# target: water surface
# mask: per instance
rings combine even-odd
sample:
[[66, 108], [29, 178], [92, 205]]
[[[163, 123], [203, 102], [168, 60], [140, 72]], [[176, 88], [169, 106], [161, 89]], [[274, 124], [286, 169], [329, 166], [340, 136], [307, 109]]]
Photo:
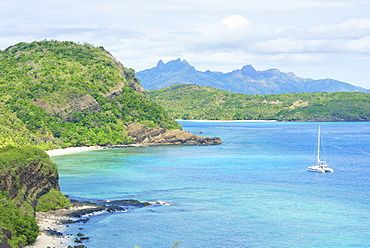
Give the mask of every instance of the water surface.
[[83, 224], [84, 234], [90, 237], [87, 247], [169, 247], [176, 242], [181, 242], [180, 247], [370, 247], [370, 177], [370, 125], [366, 123], [320, 123], [328, 162], [335, 172], [322, 174], [306, 171], [307, 167], [314, 162], [318, 123], [285, 123], [271, 122], [244, 123], [222, 122], [182, 122], [184, 130], [197, 134], [221, 137], [223, 144], [216, 146], [177, 146], [130, 148], [101, 150], [51, 157], [59, 166], [61, 190], [72, 198], [83, 200], [102, 199], [106, 200], [135, 199], [142, 201], [163, 201], [175, 204], [171, 206], [154, 206], [130, 210], [126, 212], [94, 216], [89, 223], [70, 225], [69, 230], [74, 233]]

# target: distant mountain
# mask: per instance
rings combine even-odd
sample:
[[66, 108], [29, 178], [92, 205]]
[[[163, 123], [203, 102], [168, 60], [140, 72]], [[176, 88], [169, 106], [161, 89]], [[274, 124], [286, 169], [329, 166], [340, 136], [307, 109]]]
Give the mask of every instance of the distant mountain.
[[319, 80], [298, 77], [293, 73], [284, 73], [276, 69], [271, 69], [263, 71], [257, 71], [250, 65], [246, 65], [241, 69], [234, 70], [228, 73], [207, 71], [203, 72], [197, 70], [185, 60], [177, 59], [164, 64], [162, 60], [159, 61], [156, 67], [137, 72], [136, 77], [140, 79], [142, 87], [147, 90], [156, 90], [168, 87], [175, 84], [196, 84], [202, 86], [207, 86], [235, 93], [254, 94], [263, 94], [298, 93], [323, 92], [366, 92], [369, 90], [359, 87], [343, 82], [332, 79], [317, 79]]

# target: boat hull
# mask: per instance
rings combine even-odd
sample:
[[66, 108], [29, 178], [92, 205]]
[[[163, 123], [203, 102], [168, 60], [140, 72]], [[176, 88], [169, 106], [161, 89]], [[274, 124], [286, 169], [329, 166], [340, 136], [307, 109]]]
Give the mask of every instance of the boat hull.
[[324, 169], [317, 166], [310, 166], [309, 168], [308, 166], [308, 171], [321, 173], [325, 173], [325, 170]]
[[309, 166], [308, 169], [308, 171], [316, 172], [320, 173], [324, 173], [329, 172], [331, 173], [335, 171], [331, 168], [323, 166], [315, 165], [311, 166]]

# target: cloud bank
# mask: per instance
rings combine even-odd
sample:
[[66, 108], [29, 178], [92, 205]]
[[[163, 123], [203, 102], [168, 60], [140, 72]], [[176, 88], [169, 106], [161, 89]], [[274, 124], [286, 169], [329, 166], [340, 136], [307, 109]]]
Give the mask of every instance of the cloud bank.
[[28, 42], [46, 39], [69, 40], [82, 43], [86, 42], [98, 46], [103, 46], [127, 66], [139, 70], [154, 67], [159, 59], [166, 61], [178, 58], [186, 59], [199, 70], [213, 70], [226, 72], [241, 67], [246, 64], [251, 64], [258, 69], [278, 68], [284, 71], [292, 71], [301, 76], [315, 78], [333, 78], [364, 87], [370, 88], [370, 16], [370, 2], [363, 0], [344, 1], [316, 0], [297, 1], [289, 0], [276, 1], [268, 0], [254, 1], [236, 0], [224, 1], [218, 0], [160, 1], [81, 0], [77, 1], [65, 0], [37, 0], [33, 1], [19, 0], [0, 3], [0, 50], [22, 41]]

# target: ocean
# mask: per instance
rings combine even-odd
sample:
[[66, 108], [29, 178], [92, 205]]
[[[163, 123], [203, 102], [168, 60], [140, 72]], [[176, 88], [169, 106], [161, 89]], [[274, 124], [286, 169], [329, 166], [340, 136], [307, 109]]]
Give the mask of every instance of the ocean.
[[[132, 199], [143, 201], [163, 201], [173, 205], [156, 205], [140, 208], [131, 208], [124, 212], [108, 213], [92, 216], [89, 222], [68, 225], [67, 233], [77, 233], [82, 227], [84, 234], [90, 238], [84, 245], [91, 248], [154, 247], [173, 247], [176, 241], [182, 247], [370, 247], [370, 124], [366, 122], [340, 123], [234, 122], [180, 122], [186, 131], [204, 136], [220, 137], [224, 144], [213, 146], [170, 146], [122, 148], [98, 150], [51, 157], [59, 166], [61, 191], [71, 198], [79, 200], [111, 200]], [[315, 159], [317, 131], [320, 124], [328, 164], [334, 169], [334, 173], [323, 173], [308, 172], [307, 167], [313, 164]]]

